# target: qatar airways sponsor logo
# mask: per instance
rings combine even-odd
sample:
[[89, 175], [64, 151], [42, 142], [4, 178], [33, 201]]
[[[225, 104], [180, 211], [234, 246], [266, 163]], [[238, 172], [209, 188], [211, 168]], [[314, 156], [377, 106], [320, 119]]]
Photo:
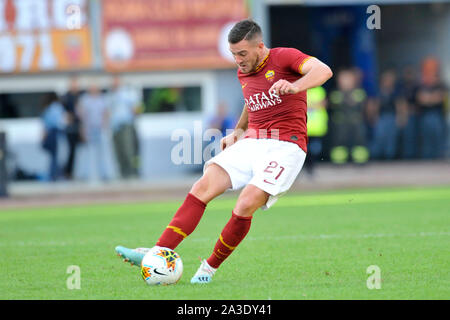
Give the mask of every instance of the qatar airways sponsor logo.
[[256, 93], [244, 99], [247, 105], [250, 112], [261, 110], [281, 104], [282, 100], [280, 96], [276, 93], [276, 90], [272, 90], [272, 91]]

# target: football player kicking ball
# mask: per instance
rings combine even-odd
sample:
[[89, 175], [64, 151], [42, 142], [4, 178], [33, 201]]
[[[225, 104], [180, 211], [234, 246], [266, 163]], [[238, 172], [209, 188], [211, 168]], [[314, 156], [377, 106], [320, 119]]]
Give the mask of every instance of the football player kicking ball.
[[[204, 174], [192, 187], [186, 198], [157, 242], [155, 246], [174, 249], [196, 228], [209, 202], [229, 189], [235, 190], [243, 188], [228, 222], [222, 231], [210, 257], [202, 262], [191, 283], [209, 283], [217, 269], [235, 249], [248, 233], [254, 212], [259, 208], [267, 210], [290, 188], [301, 169], [305, 160], [307, 144], [306, 116], [307, 112], [306, 97], [306, 90], [321, 85], [333, 75], [329, 67], [317, 59], [293, 48], [267, 48], [262, 41], [262, 33], [260, 28], [253, 20], [243, 20], [234, 25], [228, 36], [229, 46], [238, 67], [237, 73], [245, 99], [245, 105], [235, 130], [221, 140], [222, 152], [205, 163]], [[130, 249], [119, 246], [115, 248], [118, 254], [133, 264], [140, 265], [142, 258], [149, 249], [145, 248]]]

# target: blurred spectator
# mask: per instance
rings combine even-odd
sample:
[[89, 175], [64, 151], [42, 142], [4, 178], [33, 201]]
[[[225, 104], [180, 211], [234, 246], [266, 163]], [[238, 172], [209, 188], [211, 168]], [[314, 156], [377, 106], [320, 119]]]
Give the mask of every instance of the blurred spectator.
[[229, 112], [228, 106], [223, 102], [221, 102], [218, 106], [217, 110], [217, 114], [210, 120], [210, 125], [209, 123], [210, 128], [214, 128], [220, 130], [223, 136], [227, 135], [226, 134], [226, 130], [229, 129], [234, 129], [235, 125], [235, 120], [234, 118]]
[[418, 113], [415, 98], [415, 91], [417, 84], [416, 74], [415, 69], [411, 66], [407, 66], [402, 73], [402, 78], [400, 82], [401, 94], [403, 97], [406, 105], [405, 109], [405, 124], [401, 129], [399, 133], [401, 146], [400, 151], [401, 158], [406, 159], [413, 159], [417, 157], [418, 135], [417, 133], [418, 129]]
[[65, 113], [64, 108], [57, 96], [56, 93], [51, 93], [46, 96], [44, 103], [44, 110], [41, 116], [44, 128], [43, 140], [42, 141], [42, 147], [50, 154], [50, 162], [48, 176], [50, 181], [57, 181], [60, 177], [60, 168], [58, 162], [59, 151], [58, 142], [59, 137], [65, 128]]
[[135, 117], [140, 111], [140, 103], [138, 94], [133, 89], [122, 84], [119, 76], [113, 77], [113, 85], [108, 97], [108, 102], [111, 112], [111, 125], [116, 156], [119, 165], [120, 173], [122, 178], [134, 178], [138, 176], [139, 154], [139, 146], [137, 134], [135, 126]]
[[406, 106], [401, 96], [397, 86], [396, 74], [393, 70], [389, 70], [382, 73], [380, 81], [380, 93], [376, 105], [376, 113], [375, 117], [377, 118], [374, 134], [374, 140], [371, 147], [371, 157], [375, 159], [382, 159], [391, 160], [395, 158], [397, 150], [398, 130], [406, 124]]
[[439, 62], [434, 58], [428, 57], [422, 61], [421, 72], [421, 80], [415, 93], [415, 97], [419, 112], [419, 118], [420, 154], [421, 158], [428, 159], [438, 158], [443, 156], [445, 141], [445, 125], [444, 104], [446, 92], [446, 88], [439, 75]]
[[331, 91], [329, 98], [330, 130], [332, 147], [330, 153], [331, 161], [340, 164], [345, 163], [351, 158], [354, 163], [362, 164], [367, 162], [369, 154], [366, 146], [365, 129], [364, 123], [365, 105], [367, 98], [365, 90], [361, 88], [358, 82], [358, 75], [353, 69], [345, 69], [338, 72], [337, 79], [337, 89]]
[[323, 137], [325, 136], [328, 130], [328, 116], [326, 108], [327, 104], [326, 95], [326, 90], [322, 87], [318, 87], [307, 90], [307, 119], [308, 149], [307, 156], [305, 160], [305, 169], [310, 175], [314, 175], [314, 167], [317, 160], [320, 156], [322, 152]]
[[67, 120], [66, 133], [69, 151], [66, 163], [64, 167], [64, 173], [67, 179], [72, 179], [73, 175], [74, 161], [77, 147], [80, 141], [80, 121], [77, 114], [76, 109], [77, 104], [79, 99], [80, 92], [79, 91], [77, 78], [75, 77], [71, 79], [69, 91], [63, 96], [62, 100], [67, 116]]
[[81, 96], [78, 105], [77, 110], [81, 123], [82, 137], [86, 144], [88, 155], [87, 159], [89, 164], [88, 169], [88, 177], [91, 181], [95, 181], [99, 173], [101, 180], [107, 180], [109, 179], [107, 167], [107, 151], [106, 144], [109, 116], [105, 96], [95, 84], [92, 84], [86, 93]]
[[[221, 132], [221, 136], [224, 137], [228, 134], [226, 131], [234, 128], [236, 124], [236, 120], [231, 114], [229, 110], [228, 105], [224, 102], [220, 102], [217, 108], [216, 113], [209, 121], [209, 128], [218, 130]], [[220, 139], [216, 142], [216, 137], [212, 136], [208, 144], [211, 148], [210, 156], [212, 157], [216, 155], [216, 151], [220, 150], [220, 144], [219, 146]], [[202, 159], [206, 161], [210, 159]], [[211, 147], [214, 145], [214, 148]]]

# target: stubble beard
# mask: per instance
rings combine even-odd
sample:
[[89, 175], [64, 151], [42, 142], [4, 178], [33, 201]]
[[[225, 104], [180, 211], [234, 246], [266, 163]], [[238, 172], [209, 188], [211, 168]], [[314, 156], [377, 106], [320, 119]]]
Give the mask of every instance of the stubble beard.
[[250, 73], [255, 72], [258, 66], [260, 59], [260, 55], [258, 54], [256, 54], [256, 58], [255, 61], [252, 66], [249, 72], [247, 73]]

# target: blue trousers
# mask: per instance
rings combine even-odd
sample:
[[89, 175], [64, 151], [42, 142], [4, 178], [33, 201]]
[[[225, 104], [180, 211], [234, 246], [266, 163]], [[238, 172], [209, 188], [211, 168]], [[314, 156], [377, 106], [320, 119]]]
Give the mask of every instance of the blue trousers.
[[443, 156], [445, 141], [445, 125], [444, 118], [441, 112], [437, 110], [433, 110], [431, 111], [427, 111], [420, 115], [419, 120], [419, 128], [420, 144], [421, 146], [420, 150], [420, 154], [421, 158], [426, 159], [431, 159], [438, 158]]
[[374, 139], [373, 143], [371, 147], [371, 154], [372, 158], [379, 159], [385, 159], [389, 160], [393, 159], [396, 155], [397, 147], [397, 142], [398, 130], [396, 124], [396, 119], [395, 114], [391, 113], [387, 113], [381, 115], [378, 121], [375, 126], [374, 135]]

